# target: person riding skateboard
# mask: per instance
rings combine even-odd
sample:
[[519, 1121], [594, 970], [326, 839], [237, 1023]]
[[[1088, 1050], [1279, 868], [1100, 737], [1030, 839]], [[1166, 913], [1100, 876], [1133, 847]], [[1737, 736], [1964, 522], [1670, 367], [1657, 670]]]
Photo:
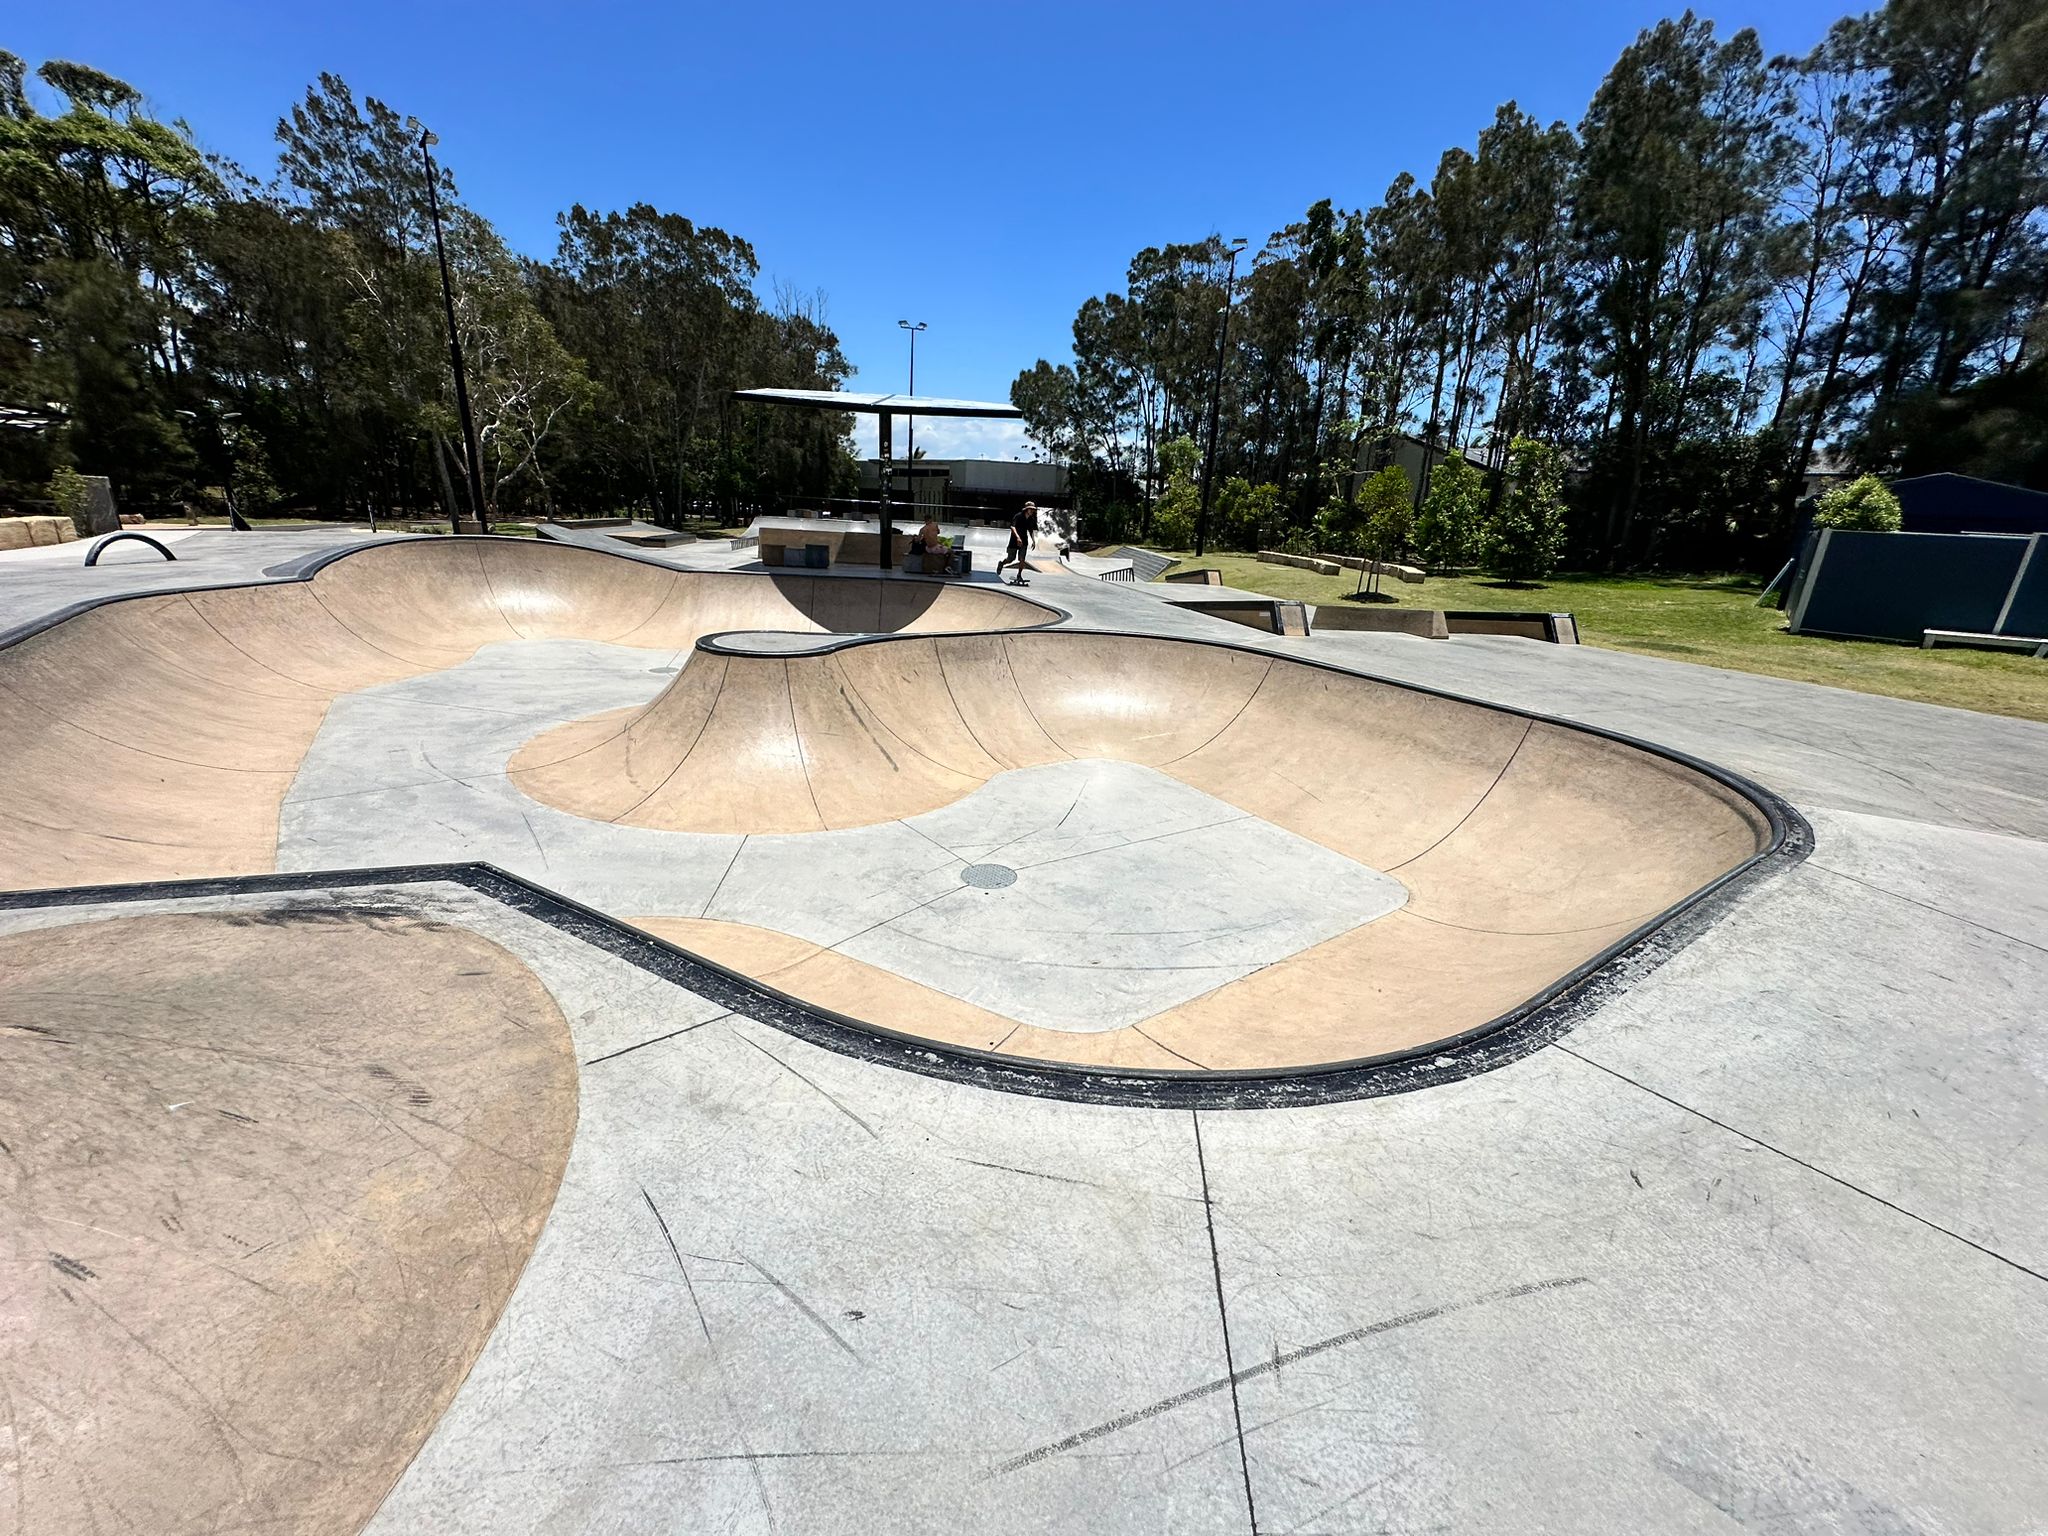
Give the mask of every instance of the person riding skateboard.
[[1005, 568], [1014, 562], [1017, 567], [1017, 575], [1008, 584], [1020, 586], [1028, 585], [1025, 574], [1032, 541], [1038, 529], [1038, 513], [1034, 502], [1027, 501], [1011, 521], [1008, 550], [1004, 559], [997, 567], [997, 574], [1000, 579]]

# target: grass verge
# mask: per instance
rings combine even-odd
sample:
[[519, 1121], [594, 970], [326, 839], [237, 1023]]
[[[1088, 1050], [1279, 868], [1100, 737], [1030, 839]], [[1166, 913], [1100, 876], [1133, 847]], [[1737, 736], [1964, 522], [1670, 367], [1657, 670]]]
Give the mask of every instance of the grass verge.
[[[1756, 603], [1762, 584], [1749, 576], [1626, 576], [1565, 575], [1517, 588], [1486, 578], [1433, 577], [1417, 586], [1384, 577], [1382, 590], [1401, 606], [1458, 609], [1571, 611], [1576, 615], [1583, 644], [2039, 721], [2048, 721], [2048, 662], [2019, 654], [1948, 649], [1926, 651], [1910, 646], [1790, 635], [1782, 612]], [[1213, 566], [1227, 586], [1320, 604], [1350, 603], [1358, 577], [1348, 570], [1335, 577], [1259, 562], [1253, 555], [1209, 554], [1198, 561], [1183, 552], [1179, 569]]]

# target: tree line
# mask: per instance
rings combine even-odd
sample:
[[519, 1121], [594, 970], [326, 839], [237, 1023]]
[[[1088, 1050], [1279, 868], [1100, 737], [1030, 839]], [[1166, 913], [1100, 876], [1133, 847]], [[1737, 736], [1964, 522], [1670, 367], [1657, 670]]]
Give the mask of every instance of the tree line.
[[[1483, 472], [1479, 513], [1498, 522], [1520, 442], [1545, 449], [1562, 483], [1557, 547], [1575, 563], [1617, 567], [1762, 568], [1780, 559], [1812, 466], [1900, 475], [1949, 469], [2048, 489], [2048, 15], [2035, 0], [1891, 0], [1877, 11], [1841, 19], [1809, 55], [1769, 58], [1753, 30], [1725, 36], [1691, 11], [1643, 31], [1621, 54], [1575, 128], [1503, 105], [1472, 146], [1448, 149], [1426, 185], [1404, 172], [1370, 208], [1318, 202], [1235, 267], [1221, 237], [1145, 249], [1132, 260], [1122, 288], [1084, 302], [1074, 321], [1072, 363], [1038, 362], [1012, 388], [1034, 441], [1088, 483], [1103, 537], [1152, 536], [1177, 438], [1216, 458], [1211, 541], [1333, 546], [1371, 522], [1359, 489], [1411, 437], [1410, 514], [1420, 514], [1439, 463], [1453, 454]], [[1214, 443], [1207, 421], [1220, 376]]]
[[[467, 503], [468, 451], [457, 421], [420, 126], [325, 74], [277, 125], [278, 163], [267, 181], [201, 149], [184, 123], [158, 121], [133, 86], [76, 62], [46, 61], [32, 82], [22, 59], [0, 51], [0, 404], [47, 427], [0, 432], [0, 503], [47, 498], [53, 476], [107, 474], [126, 506], [173, 508], [229, 493], [244, 512], [446, 517]], [[558, 216], [558, 249], [545, 263], [517, 256], [438, 164], [433, 171], [476, 424], [479, 477], [490, 516], [638, 512], [663, 520], [850, 481], [854, 469], [845, 417], [738, 409], [730, 394], [740, 386], [837, 387], [852, 373], [817, 296], [757, 293], [758, 259], [746, 240], [645, 204], [607, 213], [576, 206]]]

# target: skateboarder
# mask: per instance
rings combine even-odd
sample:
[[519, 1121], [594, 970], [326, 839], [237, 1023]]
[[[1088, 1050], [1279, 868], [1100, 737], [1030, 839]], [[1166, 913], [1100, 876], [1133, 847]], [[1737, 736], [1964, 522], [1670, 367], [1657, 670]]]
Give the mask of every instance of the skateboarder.
[[1011, 521], [1008, 550], [1004, 559], [996, 568], [999, 579], [1004, 569], [1013, 562], [1017, 565], [1017, 575], [1009, 584], [1020, 586], [1028, 585], [1025, 575], [1026, 563], [1038, 525], [1038, 515], [1035, 503], [1027, 501]]

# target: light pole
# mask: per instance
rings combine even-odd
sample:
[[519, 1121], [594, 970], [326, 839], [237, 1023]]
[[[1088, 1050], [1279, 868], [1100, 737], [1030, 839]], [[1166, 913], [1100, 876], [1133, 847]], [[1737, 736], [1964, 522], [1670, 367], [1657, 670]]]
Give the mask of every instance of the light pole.
[[[908, 333], [910, 350], [909, 359], [909, 396], [915, 400], [915, 348], [917, 335], [928, 328], [926, 322], [920, 321], [914, 324], [906, 320], [898, 320], [899, 327]], [[907, 418], [907, 460], [911, 499], [914, 507], [917, 501], [914, 417]]]
[[[436, 172], [429, 148], [437, 137], [422, 126], [418, 140], [425, 167], [427, 191], [441, 281], [451, 353], [454, 388], [466, 454], [466, 478], [473, 519], [481, 531], [489, 531], [482, 487], [479, 450], [466, 381], [466, 375], [452, 295], [452, 285], [444, 246], [436, 183]], [[452, 523], [456, 533], [461, 531], [459, 522]]]
[[1211, 504], [1219, 418], [1221, 385], [1226, 353], [1231, 309], [1234, 297], [1234, 276], [1237, 257], [1249, 242], [1240, 236], [1230, 241], [1228, 274], [1225, 292], [1225, 304], [1220, 311], [1221, 319], [1218, 350], [1209, 409], [1209, 426], [1203, 473], [1202, 492], [1195, 533], [1195, 554], [1198, 558], [1205, 553], [1206, 533]]

